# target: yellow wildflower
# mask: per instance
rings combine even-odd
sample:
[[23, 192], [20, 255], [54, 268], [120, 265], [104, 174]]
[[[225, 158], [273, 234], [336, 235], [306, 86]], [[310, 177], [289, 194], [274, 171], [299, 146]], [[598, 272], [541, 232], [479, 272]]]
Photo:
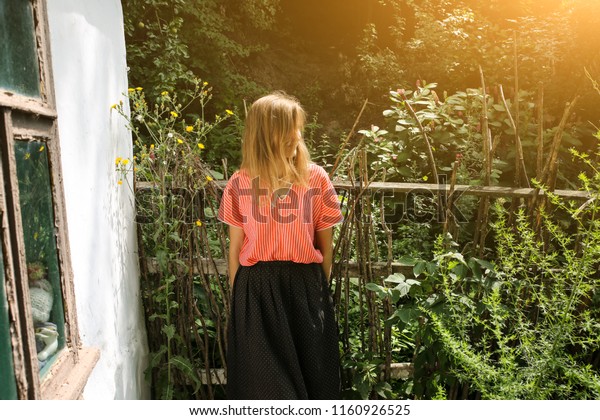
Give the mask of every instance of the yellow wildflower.
[[192, 132], [194, 128], [193, 126], [186, 126], [186, 132]]
[[26, 153], [24, 157], [25, 161], [26, 160], [30, 158], [30, 153]]
[[111, 105], [111, 109], [116, 109], [116, 108], [118, 104], [116, 103], [115, 103]]
[[162, 96], [166, 96], [170, 93], [167, 91], [162, 91], [161, 94]]
[[179, 138], [177, 140], [178, 145], [179, 144], [183, 144], [183, 140]]
[[133, 92], [136, 90], [133, 88], [128, 88], [128, 92]]
[[153, 150], [155, 146], [153, 145], [155, 144], [151, 144], [150, 147], [151, 150]]
[[177, 112], [173, 111], [170, 112], [171, 116], [175, 118], [179, 116], [179, 114]]
[[205, 147], [203, 143], [198, 143], [197, 145], [199, 149], [204, 149]]
[[214, 180], [214, 178], [210, 176], [206, 176], [206, 180], [209, 181], [209, 182]]
[[429, 180], [428, 179], [428, 176], [426, 175], [421, 178], [425, 181]]
[[232, 111], [228, 109], [225, 110], [225, 111], [228, 115], [232, 115], [234, 114], [233, 111]]
[[207, 86], [208, 84], [209, 83], [205, 81], [204, 83], [203, 81], [203, 86]]
[[195, 225], [196, 223], [196, 226], [200, 227], [202, 226], [202, 222], [200, 220], [196, 220]]
[[130, 159], [123, 159], [122, 162], [123, 165], [128, 165], [130, 161], [128, 160]]
[[122, 180], [120, 180], [116, 183], [119, 185], [122, 185], [123, 181], [122, 183]]
[[45, 147], [43, 144], [41, 147], [40, 145], [39, 152], [40, 152], [44, 151]]
[[135, 90], [140, 91], [144, 90], [143, 89], [142, 87], [136, 87]]
[[122, 159], [121, 157], [117, 157], [115, 160], [115, 165], [119, 165], [121, 163]]

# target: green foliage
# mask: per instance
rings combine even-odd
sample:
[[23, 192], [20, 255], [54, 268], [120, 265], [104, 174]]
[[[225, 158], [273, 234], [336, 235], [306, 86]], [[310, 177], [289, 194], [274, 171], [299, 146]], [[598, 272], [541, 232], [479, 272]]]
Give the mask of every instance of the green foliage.
[[[415, 280], [396, 275], [390, 287], [371, 285], [381, 298], [397, 302], [397, 309], [388, 321], [411, 326], [415, 334], [416, 347], [414, 359], [415, 369], [412, 391], [417, 398], [432, 398], [439, 394], [442, 387], [449, 396], [476, 397], [491, 399], [597, 399], [600, 395], [600, 370], [598, 364], [598, 350], [600, 343], [600, 306], [597, 270], [600, 259], [600, 237], [596, 215], [599, 209], [594, 199], [578, 209], [551, 196], [554, 204], [569, 214], [577, 227], [576, 232], [567, 232], [547, 214], [542, 212], [545, 241], [531, 224], [529, 217], [523, 209], [518, 210], [515, 229], [508, 221], [507, 213], [500, 203], [496, 205], [497, 220], [493, 223], [497, 255], [493, 263], [473, 258], [468, 259], [454, 250], [456, 245], [440, 237], [437, 243], [434, 260], [403, 259], [412, 266]], [[585, 189], [596, 198], [600, 179], [597, 171], [592, 178], [582, 176]]]
[[279, 0], [255, 0], [242, 2], [207, 0], [184, 1], [180, 0], [169, 2], [162, 0], [128, 0], [124, 5], [124, 11], [128, 58], [130, 65], [130, 82], [134, 85], [150, 86], [149, 95], [152, 102], [163, 90], [172, 91], [183, 86], [196, 78], [207, 80], [220, 88], [216, 107], [223, 107], [227, 104], [237, 103], [241, 105], [240, 99], [247, 96], [254, 96], [263, 89], [249, 78], [250, 71], [246, 63], [249, 56], [265, 48], [263, 33], [272, 29], [279, 6]]

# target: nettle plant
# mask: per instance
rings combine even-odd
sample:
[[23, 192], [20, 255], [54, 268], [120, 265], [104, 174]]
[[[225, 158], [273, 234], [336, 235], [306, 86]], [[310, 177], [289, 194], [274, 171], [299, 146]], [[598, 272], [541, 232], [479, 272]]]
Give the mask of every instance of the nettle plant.
[[403, 262], [412, 265], [414, 278], [408, 279], [398, 273], [389, 277], [383, 286], [370, 283], [369, 289], [396, 305], [396, 311], [387, 321], [401, 328], [410, 327], [414, 334], [415, 350], [414, 357], [415, 373], [406, 393], [421, 398], [549, 399], [598, 399], [600, 395], [600, 283], [598, 275], [600, 264], [600, 229], [598, 196], [600, 173], [594, 160], [584, 153], [571, 151], [590, 169], [578, 177], [591, 198], [583, 205], [563, 201], [548, 191], [549, 203], [532, 215], [521, 207], [513, 217], [515, 222], [509, 222], [509, 215], [503, 202], [498, 200], [494, 208], [496, 218], [492, 225], [496, 246], [493, 262], [468, 257], [457, 251], [457, 245], [448, 237], [438, 237], [432, 260], [404, 258]]

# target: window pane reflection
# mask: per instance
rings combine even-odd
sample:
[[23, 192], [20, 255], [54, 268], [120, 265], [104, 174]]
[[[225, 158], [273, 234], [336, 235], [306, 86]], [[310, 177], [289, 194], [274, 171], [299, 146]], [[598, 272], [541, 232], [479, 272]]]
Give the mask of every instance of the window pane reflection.
[[54, 224], [53, 203], [47, 150], [44, 142], [35, 141], [31, 142], [15, 141], [15, 154], [19, 184], [19, 191], [29, 284], [32, 316], [34, 323], [38, 359], [43, 373], [50, 360], [64, 344], [64, 316]]
[[2, 42], [2, 52], [0, 56], [0, 87], [31, 97], [39, 97], [40, 93], [39, 69], [32, 6], [30, 1], [0, 0], [0, 38]]

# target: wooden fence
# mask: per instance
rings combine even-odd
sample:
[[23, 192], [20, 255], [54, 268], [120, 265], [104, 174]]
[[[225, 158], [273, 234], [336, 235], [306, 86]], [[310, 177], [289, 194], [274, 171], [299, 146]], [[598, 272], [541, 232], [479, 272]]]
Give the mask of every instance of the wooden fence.
[[[373, 241], [377, 230], [391, 240], [395, 232], [382, 220], [374, 220], [372, 212], [373, 200], [392, 194], [409, 194], [431, 196], [442, 206], [452, 205], [463, 196], [473, 196], [485, 198], [505, 198], [526, 203], [544, 196], [544, 192], [534, 188], [520, 188], [440, 184], [376, 182], [355, 184], [347, 181], [333, 183], [339, 194], [346, 195], [346, 217], [338, 232], [335, 250], [332, 290], [340, 328], [341, 349], [347, 352], [351, 346], [349, 340], [348, 295], [353, 291], [359, 291], [363, 349], [380, 355], [385, 362], [382, 368], [382, 377], [388, 380], [408, 377], [412, 370], [411, 361], [394, 360], [390, 343], [391, 326], [383, 327], [383, 320], [390, 315], [391, 307], [381, 302], [365, 286], [371, 282], [383, 284], [383, 279], [393, 273], [412, 274], [412, 268], [389, 258], [381, 262], [371, 256], [375, 245]], [[140, 261], [142, 274], [143, 296], [151, 351], [156, 355], [168, 342], [164, 330], [164, 317], [157, 316], [165, 306], [156, 297], [156, 291], [164, 288], [165, 276], [173, 276], [169, 282], [177, 306], [170, 315], [170, 321], [174, 326], [179, 337], [177, 346], [169, 351], [186, 359], [202, 384], [190, 398], [220, 398], [223, 394], [223, 386], [226, 381], [226, 363], [224, 359], [229, 305], [225, 244], [226, 231], [220, 223], [208, 224], [214, 231], [213, 243], [219, 243], [220, 252], [215, 253], [206, 231], [198, 237], [184, 224], [178, 234], [187, 241], [182, 261], [187, 263], [173, 265], [161, 263], [144, 245], [142, 227], [138, 228], [140, 241]], [[203, 194], [212, 196], [212, 213], [214, 217], [224, 182], [212, 182]], [[555, 190], [554, 194], [567, 200], [586, 201], [590, 195], [583, 191]], [[138, 183], [135, 191], [139, 195], [154, 189], [151, 184]], [[184, 388], [190, 384], [190, 375], [181, 374], [169, 379], [179, 380]], [[194, 291], [196, 287], [201, 287], [204, 303], [201, 309]]]

